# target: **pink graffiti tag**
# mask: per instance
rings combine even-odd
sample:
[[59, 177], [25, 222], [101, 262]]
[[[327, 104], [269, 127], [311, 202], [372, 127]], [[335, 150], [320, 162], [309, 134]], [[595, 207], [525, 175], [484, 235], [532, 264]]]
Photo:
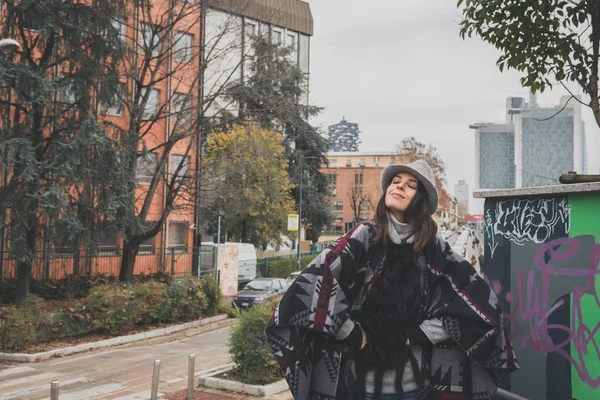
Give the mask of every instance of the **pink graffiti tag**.
[[[519, 335], [521, 328], [519, 321], [525, 322], [529, 329], [520, 342], [521, 348], [525, 348], [528, 343], [534, 351], [546, 354], [553, 352], [562, 355], [577, 371], [581, 380], [587, 383], [590, 387], [595, 388], [600, 386], [600, 377], [591, 377], [583, 356], [590, 350], [594, 351], [600, 359], [600, 346], [594, 337], [600, 329], [600, 322], [593, 327], [589, 327], [584, 324], [581, 300], [587, 292], [593, 295], [597, 306], [600, 312], [600, 298], [596, 289], [595, 277], [600, 274], [599, 266], [600, 262], [600, 244], [595, 244], [591, 251], [589, 268], [583, 269], [563, 268], [552, 265], [552, 262], [568, 260], [576, 254], [579, 249], [579, 243], [577, 239], [561, 238], [543, 244], [537, 251], [535, 259], [537, 269], [541, 272], [541, 284], [536, 284], [535, 271], [530, 270], [525, 281], [523, 269], [517, 272], [518, 283], [517, 294], [511, 293], [504, 294], [507, 301], [516, 300], [510, 315], [505, 313], [505, 317], [510, 321], [513, 339]], [[549, 308], [548, 303], [548, 288], [550, 276], [588, 276], [583, 287], [574, 286], [571, 291], [572, 295], [571, 314], [571, 326], [577, 325], [577, 332], [572, 331], [569, 326], [548, 323], [549, 316], [563, 304], [562, 299]], [[567, 333], [567, 338], [561, 343], [554, 344], [550, 336], [550, 330], [558, 330]], [[570, 340], [574, 356], [562, 349]], [[497, 295], [502, 289], [498, 282], [492, 282], [492, 286]], [[547, 253], [550, 257], [550, 261], [546, 264], [545, 259]]]

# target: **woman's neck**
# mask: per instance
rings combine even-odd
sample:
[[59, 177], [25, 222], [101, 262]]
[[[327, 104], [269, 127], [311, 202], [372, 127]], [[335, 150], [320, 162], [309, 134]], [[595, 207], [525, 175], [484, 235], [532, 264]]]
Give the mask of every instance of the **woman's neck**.
[[404, 212], [400, 211], [395, 211], [391, 212], [394, 217], [395, 217], [398, 222], [402, 223], [406, 223], [406, 222], [404, 218]]

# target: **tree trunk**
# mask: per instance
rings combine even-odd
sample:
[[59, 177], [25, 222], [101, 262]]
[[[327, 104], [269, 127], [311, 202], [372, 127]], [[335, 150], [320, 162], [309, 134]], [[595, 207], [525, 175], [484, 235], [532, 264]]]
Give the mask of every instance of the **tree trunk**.
[[28, 226], [30, 227], [27, 233], [27, 246], [33, 257], [28, 257], [25, 259], [20, 259], [17, 263], [17, 277], [16, 288], [15, 303], [19, 305], [23, 304], [30, 290], [31, 275], [32, 263], [36, 256], [36, 239], [38, 226], [38, 222], [36, 213], [30, 213], [28, 217]]
[[120, 273], [119, 277], [119, 281], [124, 282], [133, 282], [134, 265], [139, 249], [139, 245], [133, 245], [129, 242], [125, 240], [122, 257]]
[[248, 225], [246, 220], [243, 220], [242, 223], [241, 235], [241, 239], [243, 243], [249, 243], [249, 232]]

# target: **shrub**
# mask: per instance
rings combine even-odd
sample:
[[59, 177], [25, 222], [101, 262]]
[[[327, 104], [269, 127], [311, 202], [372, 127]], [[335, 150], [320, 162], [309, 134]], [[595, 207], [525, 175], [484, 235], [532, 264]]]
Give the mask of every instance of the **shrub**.
[[211, 274], [206, 276], [201, 279], [201, 289], [205, 296], [207, 300], [207, 304], [205, 312], [206, 315], [214, 315], [218, 313], [222, 296], [222, 294], [218, 283], [215, 277]]
[[268, 262], [267, 271], [268, 277], [279, 278], [286, 278], [289, 274], [297, 269], [297, 259], [281, 259], [277, 260]]
[[202, 289], [203, 283], [194, 278], [187, 278], [181, 281], [175, 281], [167, 287], [168, 297], [172, 299], [176, 308], [176, 313], [175, 317], [179, 320], [186, 321], [195, 320], [208, 313], [209, 299]]
[[273, 382], [281, 378], [280, 369], [266, 340], [265, 329], [269, 322], [276, 306], [276, 302], [269, 302], [262, 305], [253, 307], [247, 311], [239, 312], [238, 322], [232, 329], [229, 345], [229, 351], [237, 365], [236, 374], [242, 382], [253, 384], [263, 384]]
[[47, 340], [69, 338], [95, 333], [123, 334], [140, 325], [148, 325], [160, 323], [195, 320], [204, 315], [213, 315], [219, 311], [221, 293], [214, 277], [208, 277], [200, 281], [194, 278], [188, 278], [164, 283], [154, 280], [148, 280], [144, 283], [108, 284], [93, 287], [89, 295], [75, 304], [56, 312], [50, 312], [44, 299], [33, 295], [28, 297], [22, 308], [8, 307], [0, 310], [0, 347], [5, 348], [25, 347], [30, 344]]
[[37, 322], [38, 316], [35, 312], [22, 308], [18, 308], [11, 306], [0, 310], [0, 345], [2, 349], [17, 348], [22, 348], [28, 345], [36, 342], [38, 327]]
[[135, 293], [130, 284], [119, 284], [95, 287], [83, 306], [90, 315], [93, 322], [94, 328], [100, 332], [107, 332], [114, 335], [124, 326], [130, 326], [134, 325], [141, 320], [139, 313], [144, 311], [140, 309], [141, 301], [136, 301]]
[[[118, 277], [99, 274], [93, 275], [68, 275], [60, 279], [50, 279], [32, 280], [30, 286], [30, 293], [38, 296], [46, 300], [63, 300], [78, 299], [87, 297], [93, 287], [105, 285], [116, 282]], [[16, 289], [16, 279], [0, 279], [0, 304], [7, 304], [12, 303], [15, 297]], [[170, 283], [173, 279], [170, 275], [162, 272], [145, 275], [138, 275], [134, 276], [134, 283], [158, 282], [163, 283]]]
[[[279, 278], [285, 278], [292, 272], [297, 271], [297, 257], [292, 259], [281, 259], [273, 261], [268, 262], [268, 277]], [[300, 262], [301, 269], [306, 268], [318, 255], [310, 255], [301, 257]]]
[[66, 311], [55, 314], [53, 320], [47, 323], [50, 326], [52, 338], [57, 339], [77, 337], [93, 333], [95, 329], [95, 327], [92, 321], [92, 317], [89, 313], [85, 312], [86, 308], [85, 306], [82, 307], [70, 308]]

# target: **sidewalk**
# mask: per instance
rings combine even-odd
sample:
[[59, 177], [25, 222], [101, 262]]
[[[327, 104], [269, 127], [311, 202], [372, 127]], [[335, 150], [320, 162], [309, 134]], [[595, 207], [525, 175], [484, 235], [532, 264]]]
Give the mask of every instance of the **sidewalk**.
[[[50, 398], [50, 381], [58, 380], [60, 384], [60, 400], [107, 399], [120, 400], [149, 399], [150, 395], [154, 359], [161, 359], [159, 393], [159, 398], [167, 398], [165, 394], [179, 392], [187, 388], [188, 356], [193, 352], [196, 356], [195, 376], [198, 376], [217, 367], [231, 363], [227, 346], [230, 328], [223, 328], [217, 330], [189, 337], [182, 336], [181, 340], [158, 344], [147, 343], [143, 345], [102, 350], [56, 359], [52, 359], [33, 364], [19, 364], [0, 371], [0, 391], [2, 399], [37, 400]], [[224, 400], [241, 398], [233, 395], [223, 395], [217, 392], [201, 394], [198, 390], [198, 399]]]

